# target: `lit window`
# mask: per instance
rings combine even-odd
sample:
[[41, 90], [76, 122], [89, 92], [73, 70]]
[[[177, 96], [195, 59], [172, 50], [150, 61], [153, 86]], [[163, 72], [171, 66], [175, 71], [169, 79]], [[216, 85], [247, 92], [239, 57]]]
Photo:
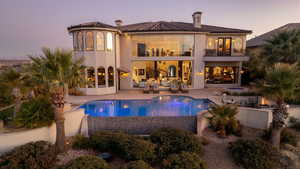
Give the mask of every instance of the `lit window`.
[[104, 50], [104, 36], [103, 32], [97, 32], [96, 37], [96, 46], [97, 50]]
[[106, 36], [108, 36], [106, 38], [107, 44], [106, 49], [107, 47], [107, 50], [111, 51], [113, 48], [113, 36], [111, 32], [108, 32]]
[[207, 43], [207, 49], [215, 49], [215, 40], [212, 38], [208, 38]]
[[108, 69], [108, 86], [110, 87], [114, 86], [114, 68], [110, 66]]
[[98, 76], [97, 74], [98, 78], [98, 88], [106, 87], [105, 71], [105, 68], [101, 67], [99, 67], [98, 70]]
[[91, 67], [87, 69], [87, 82], [88, 88], [95, 88], [95, 69], [92, 67]]
[[242, 53], [243, 51], [243, 42], [241, 38], [235, 38], [233, 41], [233, 45], [234, 53]]
[[83, 50], [83, 36], [82, 32], [80, 32], [77, 34], [78, 40], [77, 38], [78, 42], [78, 48], [79, 50]]
[[93, 50], [94, 48], [94, 43], [93, 32], [87, 32], [86, 35], [86, 50]]

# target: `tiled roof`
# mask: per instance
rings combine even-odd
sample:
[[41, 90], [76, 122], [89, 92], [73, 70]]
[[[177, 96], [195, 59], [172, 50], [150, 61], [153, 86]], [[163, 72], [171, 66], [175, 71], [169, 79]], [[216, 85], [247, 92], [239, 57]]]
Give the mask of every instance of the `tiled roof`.
[[252, 31], [248, 30], [235, 29], [222, 27], [206, 25], [202, 25], [201, 29], [196, 27], [191, 23], [177, 22], [170, 22], [160, 21], [158, 22], [149, 22], [139, 23], [121, 26], [122, 27], [117, 27], [106, 24], [99, 22], [90, 22], [77, 25], [73, 25], [69, 27], [68, 28], [69, 31], [74, 28], [94, 27], [101, 28], [115, 29], [119, 29], [124, 32], [151, 32], [172, 31], [179, 31], [198, 32], [219, 33], [252, 33]]
[[200, 32], [219, 33], [250, 33], [253, 31], [246, 30], [236, 29], [221, 27], [216, 26], [204, 25], [203, 24], [201, 28], [194, 27], [193, 23], [175, 22], [170, 22], [161, 21], [157, 22], [147, 22], [134, 24], [121, 26], [120, 29], [124, 32], [151, 32], [170, 31], [183, 31]]
[[266, 42], [266, 40], [268, 40], [272, 38], [275, 35], [281, 32], [286, 31], [296, 30], [300, 30], [300, 23], [290, 23], [283, 26], [268, 32], [254, 38], [247, 41], [247, 47], [255, 47], [264, 45]]
[[105, 24], [101, 22], [89, 22], [85, 23], [76, 25], [71, 25], [73, 26], [68, 27], [68, 30], [75, 28], [78, 28], [91, 27], [103, 28], [110, 29], [117, 29], [116, 27], [106, 24]]

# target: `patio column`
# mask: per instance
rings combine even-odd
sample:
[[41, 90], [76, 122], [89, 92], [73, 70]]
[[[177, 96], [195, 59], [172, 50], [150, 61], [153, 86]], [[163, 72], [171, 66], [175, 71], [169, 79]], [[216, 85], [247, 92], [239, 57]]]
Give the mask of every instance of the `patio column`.
[[241, 74], [242, 66], [242, 62], [239, 62], [238, 75], [238, 85], [241, 86]]

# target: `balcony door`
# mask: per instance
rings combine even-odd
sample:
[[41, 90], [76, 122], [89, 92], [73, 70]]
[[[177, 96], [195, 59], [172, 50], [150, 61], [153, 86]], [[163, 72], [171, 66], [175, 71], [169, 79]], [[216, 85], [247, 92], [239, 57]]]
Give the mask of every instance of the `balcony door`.
[[227, 37], [225, 38], [218, 38], [218, 56], [231, 56], [232, 40], [232, 38]]

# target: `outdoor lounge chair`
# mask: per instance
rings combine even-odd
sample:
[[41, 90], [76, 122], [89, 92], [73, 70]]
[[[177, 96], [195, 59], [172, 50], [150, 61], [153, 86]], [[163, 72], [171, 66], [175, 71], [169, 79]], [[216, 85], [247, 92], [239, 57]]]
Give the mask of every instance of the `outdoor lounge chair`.
[[189, 91], [187, 85], [184, 83], [180, 83], [180, 91], [183, 93], [188, 93]]
[[170, 89], [171, 93], [178, 93], [179, 89], [178, 84], [177, 82], [173, 81], [170, 86]]
[[153, 92], [154, 93], [159, 93], [159, 86], [157, 82], [154, 82], [152, 86]]
[[150, 85], [147, 83], [144, 88], [143, 91], [143, 93], [149, 94], [151, 89]]

